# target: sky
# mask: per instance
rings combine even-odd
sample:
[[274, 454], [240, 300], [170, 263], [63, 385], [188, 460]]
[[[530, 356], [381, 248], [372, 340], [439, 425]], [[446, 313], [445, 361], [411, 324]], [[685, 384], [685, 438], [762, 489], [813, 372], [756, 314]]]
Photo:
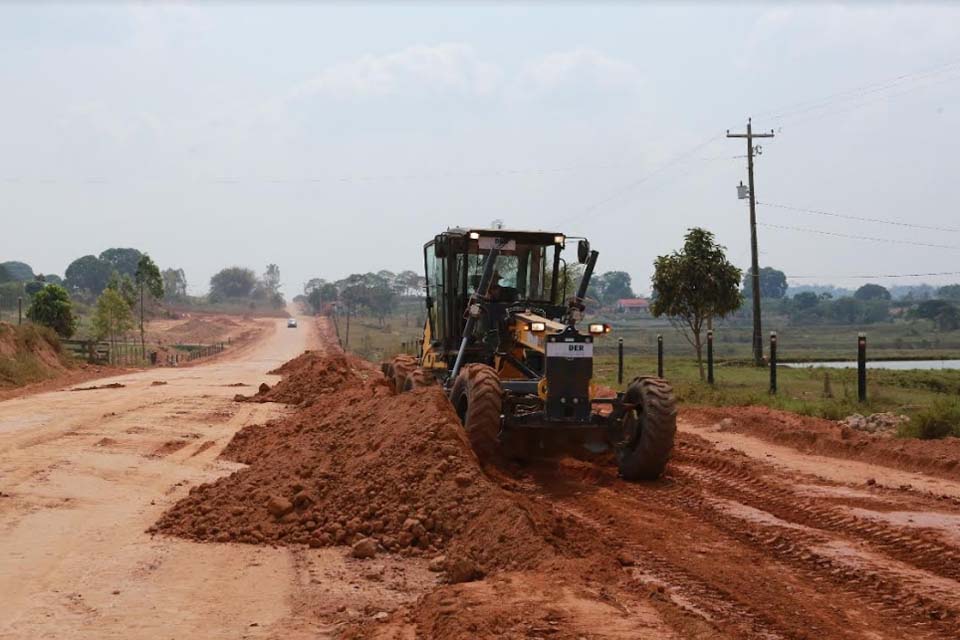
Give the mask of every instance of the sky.
[[205, 292], [211, 276], [223, 266], [279, 264], [286, 295], [297, 295], [308, 278], [338, 279], [356, 271], [422, 269], [422, 244], [446, 227], [504, 225], [588, 236], [600, 255], [598, 271], [627, 270], [638, 293], [647, 292], [655, 256], [679, 249], [688, 227], [711, 229], [737, 266], [749, 267], [749, 210], [734, 188], [747, 178], [744, 140], [725, 138], [752, 118], [757, 131], [774, 131], [756, 160], [760, 263], [783, 270], [793, 284], [943, 284], [960, 280], [960, 4], [602, 3], [223, 3], [6, 3], [0, 4], [0, 210], [0, 260], [25, 260], [38, 272], [61, 274], [72, 259], [119, 245], [147, 251], [162, 267], [184, 268], [192, 293]]

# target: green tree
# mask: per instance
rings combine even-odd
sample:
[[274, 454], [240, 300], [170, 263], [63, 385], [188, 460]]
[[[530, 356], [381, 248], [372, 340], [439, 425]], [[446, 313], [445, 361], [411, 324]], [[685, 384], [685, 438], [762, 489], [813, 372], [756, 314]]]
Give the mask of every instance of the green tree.
[[137, 286], [132, 278], [125, 274], [121, 274], [117, 271], [113, 271], [105, 289], [111, 289], [118, 292], [127, 303], [131, 310], [135, 308], [137, 300], [138, 294]]
[[62, 337], [69, 338], [75, 332], [76, 322], [73, 314], [72, 303], [66, 289], [56, 284], [47, 284], [35, 293], [26, 312], [27, 316], [32, 322], [49, 327]]
[[853, 297], [858, 300], [864, 301], [873, 300], [891, 300], [891, 294], [885, 287], [875, 284], [865, 284], [856, 290]]
[[68, 290], [76, 292], [86, 291], [95, 296], [99, 295], [106, 287], [113, 271], [111, 264], [92, 255], [87, 255], [73, 261], [67, 268], [65, 272], [65, 284]]
[[166, 269], [162, 272], [163, 286], [163, 296], [168, 299], [179, 300], [185, 299], [187, 295], [187, 282], [184, 269]]
[[812, 292], [807, 291], [795, 295], [792, 299], [792, 304], [794, 308], [801, 311], [813, 308], [817, 306], [820, 300], [817, 294]]
[[8, 282], [12, 280], [12, 278], [4, 265], [0, 263], [0, 284]]
[[99, 259], [109, 264], [112, 270], [119, 272], [122, 275], [126, 275], [132, 278], [135, 276], [136, 270], [140, 259], [143, 254], [139, 250], [132, 248], [111, 248], [104, 251], [100, 254]]
[[912, 317], [932, 320], [941, 331], [948, 331], [960, 328], [960, 310], [952, 303], [942, 300], [929, 300], [920, 303], [915, 310], [910, 313]]
[[223, 269], [212, 277], [210, 283], [210, 298], [214, 301], [230, 298], [249, 298], [257, 284], [257, 278], [252, 270], [245, 268], [234, 266]]
[[602, 274], [599, 278], [598, 285], [602, 292], [602, 302], [606, 305], [614, 305], [618, 299], [632, 298], [636, 297], [631, 285], [631, 277], [628, 273], [621, 271], [613, 271]]
[[678, 252], [658, 257], [654, 262], [652, 315], [656, 317], [667, 316], [695, 349], [701, 381], [704, 377], [702, 354], [702, 333], [707, 324], [715, 318], [722, 318], [739, 308], [742, 302], [739, 288], [742, 272], [727, 260], [724, 247], [715, 243], [713, 234], [701, 228], [692, 228], [686, 234], [683, 248]]
[[[761, 267], [759, 281], [760, 287], [761, 299], [782, 299], [786, 294], [788, 287], [786, 276], [784, 272], [770, 267]], [[753, 286], [752, 279], [753, 273], [752, 268], [748, 269], [743, 278], [743, 293], [745, 297], [752, 298], [753, 292]]]
[[[31, 267], [26, 263], [18, 261], [9, 261], [0, 263], [0, 267], [4, 269], [7, 275], [10, 280], [27, 282], [34, 279], [35, 275]], [[4, 281], [0, 278], [0, 282]]]
[[145, 308], [144, 302], [146, 294], [153, 300], [157, 300], [163, 297], [164, 291], [164, 283], [160, 270], [148, 254], [142, 254], [138, 262], [135, 274], [135, 280], [139, 295], [139, 317], [141, 344], [141, 357], [145, 357], [145, 326], [144, 322]]
[[130, 307], [127, 302], [117, 290], [110, 288], [103, 291], [97, 300], [93, 321], [93, 326], [98, 339], [109, 338], [112, 350], [116, 349], [118, 339], [133, 328], [133, 318]]
[[939, 298], [951, 300], [960, 300], [960, 284], [953, 284], [940, 287], [937, 291], [937, 295]]

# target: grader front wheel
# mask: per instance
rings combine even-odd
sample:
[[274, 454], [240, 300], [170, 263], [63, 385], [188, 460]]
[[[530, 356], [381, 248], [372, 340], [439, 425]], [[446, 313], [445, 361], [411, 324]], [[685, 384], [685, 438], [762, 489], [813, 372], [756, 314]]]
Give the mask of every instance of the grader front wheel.
[[491, 367], [481, 364], [469, 364], [464, 366], [454, 382], [451, 392], [451, 400], [464, 426], [475, 452], [481, 459], [489, 458], [497, 449], [502, 403], [502, 389], [497, 372]]
[[672, 389], [665, 380], [653, 377], [639, 377], [632, 382], [625, 393], [624, 402], [632, 407], [623, 416], [623, 440], [618, 447], [618, 460], [620, 473], [625, 480], [653, 480], [662, 476], [674, 444], [677, 411]]

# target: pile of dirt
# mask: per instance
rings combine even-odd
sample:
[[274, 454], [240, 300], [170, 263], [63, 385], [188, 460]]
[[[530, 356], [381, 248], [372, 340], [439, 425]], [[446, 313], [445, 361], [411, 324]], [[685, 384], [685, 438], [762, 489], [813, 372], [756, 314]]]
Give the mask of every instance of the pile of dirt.
[[[192, 489], [189, 495], [163, 515], [150, 532], [168, 533], [203, 541], [322, 546], [356, 544], [358, 557], [382, 551], [429, 556], [450, 582], [470, 581], [497, 569], [528, 569], [559, 556], [577, 555], [582, 547], [581, 532], [544, 504], [506, 490], [483, 472], [452, 407], [436, 386], [394, 396], [382, 377], [341, 387], [336, 394], [325, 393], [309, 398], [313, 403], [290, 417], [241, 430], [221, 455], [250, 465], [226, 478]], [[340, 371], [340, 377], [357, 368], [343, 355], [326, 356], [304, 354], [283, 383], [293, 385], [298, 374], [317, 375], [324, 371]], [[323, 383], [310, 387], [316, 392]]]
[[329, 355], [316, 351], [308, 351], [269, 373], [284, 376], [283, 380], [272, 388], [265, 384], [261, 385], [257, 394], [250, 396], [239, 394], [235, 397], [235, 401], [248, 402], [275, 402], [298, 405], [314, 403], [319, 397], [362, 383], [369, 375], [370, 369], [340, 352]]
[[725, 407], [687, 406], [681, 408], [680, 419], [702, 426], [715, 426], [721, 430], [748, 434], [773, 443], [789, 446], [808, 454], [814, 454], [876, 463], [912, 472], [925, 473], [955, 480], [960, 479], [960, 438], [947, 438], [940, 440], [921, 440], [905, 438], [893, 438], [857, 430], [833, 421], [757, 406]]
[[47, 328], [29, 324], [16, 326], [6, 323], [0, 323], [0, 387], [14, 387], [55, 377], [72, 367], [71, 357], [64, 352], [55, 333]]
[[909, 417], [905, 415], [899, 415], [889, 412], [873, 413], [867, 416], [857, 413], [853, 414], [838, 422], [842, 426], [860, 431], [890, 436], [894, 435], [901, 424], [911, 421]]
[[211, 342], [223, 340], [234, 330], [242, 325], [229, 318], [220, 316], [206, 317], [193, 317], [164, 331], [169, 339], [180, 342]]

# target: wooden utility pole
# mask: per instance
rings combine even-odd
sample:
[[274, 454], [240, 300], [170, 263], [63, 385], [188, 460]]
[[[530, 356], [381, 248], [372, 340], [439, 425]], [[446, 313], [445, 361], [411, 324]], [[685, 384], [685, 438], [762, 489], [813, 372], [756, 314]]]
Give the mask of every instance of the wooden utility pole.
[[758, 134], [752, 133], [752, 119], [748, 119], [746, 134], [732, 134], [727, 130], [727, 138], [745, 138], [747, 142], [748, 176], [751, 246], [752, 295], [753, 301], [753, 334], [752, 339], [754, 360], [756, 366], [763, 366], [763, 340], [761, 322], [760, 277], [755, 207], [756, 203], [754, 179], [754, 167], [753, 160], [756, 149], [753, 144], [754, 138], [771, 138], [775, 136], [772, 130], [768, 133]]

